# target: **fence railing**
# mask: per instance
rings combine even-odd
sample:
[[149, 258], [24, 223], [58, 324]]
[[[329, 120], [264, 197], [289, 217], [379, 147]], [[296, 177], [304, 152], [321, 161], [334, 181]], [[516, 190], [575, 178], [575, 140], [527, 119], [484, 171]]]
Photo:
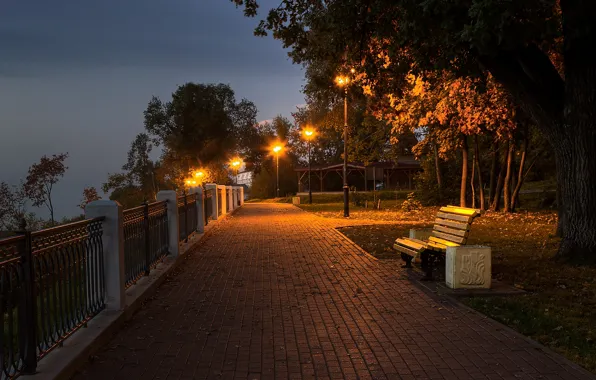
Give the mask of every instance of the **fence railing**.
[[2, 329], [0, 336], [0, 378], [13, 378], [22, 373], [35, 373], [37, 361], [60, 344], [102, 310], [105, 306], [104, 264], [102, 238], [102, 218], [94, 218], [36, 232], [29, 232], [0, 241], [0, 310]]
[[124, 234], [124, 250], [126, 285], [127, 288], [133, 285], [137, 280], [143, 276], [149, 275], [151, 268], [158, 264], [168, 253], [168, 231], [167, 202], [163, 201], [144, 205], [130, 209], [124, 210], [123, 214], [124, 220], [123, 224]]
[[212, 200], [213, 194], [212, 190], [205, 190], [203, 200], [203, 216], [204, 224], [208, 226], [209, 219], [211, 216], [213, 212], [212, 207]]
[[[222, 208], [224, 192], [211, 184], [213, 191], [206, 190], [203, 199], [195, 193], [178, 197], [174, 191], [159, 192], [158, 201], [123, 211], [117, 203], [109, 201], [92, 202], [84, 209], [89, 219], [35, 232], [23, 232], [0, 242], [0, 380], [12, 378], [36, 372], [37, 362], [103, 310], [121, 310], [126, 307], [124, 291], [152, 269], [168, 254], [177, 255], [180, 241], [187, 241], [191, 234], [203, 227], [198, 225], [201, 205], [205, 223], [210, 216], [217, 218], [225, 213]], [[214, 197], [220, 197], [219, 212], [213, 212]]]
[[177, 202], [179, 219], [179, 241], [187, 242], [189, 237], [197, 228], [197, 218], [196, 201], [197, 199], [196, 194], [183, 194], [177, 198]]

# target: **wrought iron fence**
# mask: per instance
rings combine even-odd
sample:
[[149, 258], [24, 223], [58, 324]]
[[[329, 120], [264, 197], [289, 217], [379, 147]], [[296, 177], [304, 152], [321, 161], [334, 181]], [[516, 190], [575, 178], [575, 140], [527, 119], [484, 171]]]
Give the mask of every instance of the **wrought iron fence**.
[[178, 205], [179, 241], [187, 242], [189, 237], [197, 228], [196, 194], [185, 194], [178, 197]]
[[126, 287], [130, 287], [143, 276], [149, 274], [151, 268], [161, 262], [168, 252], [167, 201], [162, 202], [146, 203], [141, 206], [126, 210], [123, 213], [124, 221], [123, 225], [124, 233], [124, 245], [125, 265]]
[[0, 311], [2, 327], [0, 338], [0, 378], [13, 378], [22, 373], [35, 373], [37, 361], [60, 344], [102, 310], [105, 306], [105, 294], [102, 233], [102, 218], [95, 218], [31, 233], [29, 232], [0, 241]]
[[217, 198], [218, 216], [219, 216], [223, 214], [223, 200], [224, 192], [222, 189], [218, 188], [217, 189], [217, 194], [218, 200]]
[[205, 190], [204, 193], [203, 203], [204, 219], [204, 224], [208, 226], [209, 219], [212, 215], [212, 199], [213, 195], [212, 190]]

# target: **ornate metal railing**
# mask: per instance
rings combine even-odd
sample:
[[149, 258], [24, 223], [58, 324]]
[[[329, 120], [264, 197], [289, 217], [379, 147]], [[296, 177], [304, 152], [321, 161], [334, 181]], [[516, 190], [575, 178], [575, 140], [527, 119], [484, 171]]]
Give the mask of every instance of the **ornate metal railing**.
[[178, 205], [179, 241], [182, 242], [182, 241], [187, 242], [189, 237], [197, 228], [196, 194], [185, 194], [180, 196], [179, 196], [177, 201]]
[[204, 223], [206, 225], [208, 225], [209, 219], [212, 215], [212, 199], [213, 195], [212, 190], [205, 190], [203, 199]]
[[218, 213], [217, 215], [219, 216], [223, 214], [223, 198], [226, 192], [219, 188], [217, 188], [217, 197], [218, 197], [217, 201]]
[[60, 344], [102, 310], [105, 306], [105, 294], [102, 234], [102, 218], [94, 218], [32, 233], [28, 232], [0, 241], [0, 313], [2, 320], [2, 333], [0, 339], [0, 378], [13, 378], [22, 373], [34, 373], [37, 361]]
[[123, 211], [124, 223], [123, 222], [124, 235], [125, 273], [126, 279], [126, 288], [130, 287], [143, 276], [149, 274], [151, 269], [160, 262], [168, 253], [167, 203], [164, 201], [148, 204], [146, 203], [141, 206]]
[[27, 340], [28, 336], [23, 336], [24, 332], [20, 331], [21, 327], [20, 318], [22, 311], [27, 306], [22, 304], [24, 291], [23, 286], [24, 278], [23, 267], [21, 259], [21, 254], [26, 237], [22, 235], [2, 240], [0, 242], [0, 312], [2, 333], [0, 336], [0, 368], [2, 372], [0, 378], [10, 378], [20, 373], [22, 369], [24, 348], [23, 346]]

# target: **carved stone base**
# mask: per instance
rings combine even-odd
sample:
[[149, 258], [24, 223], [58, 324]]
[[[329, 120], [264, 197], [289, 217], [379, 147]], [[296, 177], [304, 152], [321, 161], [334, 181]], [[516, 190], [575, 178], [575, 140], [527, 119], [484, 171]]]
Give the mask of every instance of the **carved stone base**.
[[[414, 239], [422, 240], [423, 241], [427, 241], [431, 235], [432, 231], [432, 228], [423, 228], [421, 229], [410, 229], [409, 236], [409, 238]], [[420, 264], [421, 262], [420, 256], [418, 253], [413, 259], [413, 263]]]
[[449, 247], [446, 252], [445, 279], [446, 284], [449, 288], [456, 289], [477, 289], [481, 288], [488, 289], [491, 287], [491, 248], [483, 246], [461, 246], [459, 247]]

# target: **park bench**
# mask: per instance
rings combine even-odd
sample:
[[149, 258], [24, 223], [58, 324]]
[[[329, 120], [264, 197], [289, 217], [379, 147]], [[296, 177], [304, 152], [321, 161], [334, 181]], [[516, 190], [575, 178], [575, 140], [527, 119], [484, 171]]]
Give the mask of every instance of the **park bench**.
[[449, 205], [445, 207], [441, 207], [437, 214], [431, 234], [427, 241], [411, 238], [400, 238], [396, 239], [393, 248], [400, 253], [402, 258], [405, 262], [404, 268], [412, 268], [411, 263], [415, 256], [420, 255], [421, 263], [421, 267], [426, 270], [426, 274], [422, 280], [432, 280], [432, 272], [434, 263], [437, 258], [444, 258], [446, 253], [447, 247], [454, 247], [466, 244], [470, 231], [471, 225], [475, 218], [481, 215], [481, 211], [477, 209], [460, 207]]

